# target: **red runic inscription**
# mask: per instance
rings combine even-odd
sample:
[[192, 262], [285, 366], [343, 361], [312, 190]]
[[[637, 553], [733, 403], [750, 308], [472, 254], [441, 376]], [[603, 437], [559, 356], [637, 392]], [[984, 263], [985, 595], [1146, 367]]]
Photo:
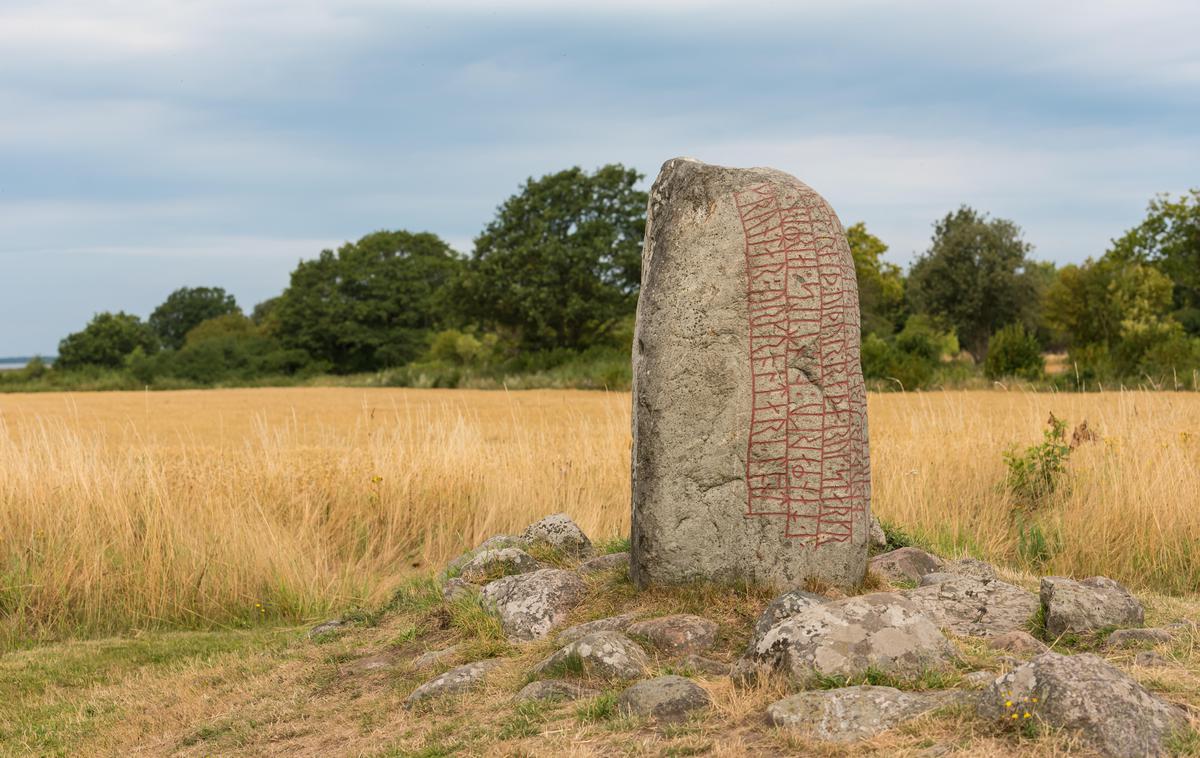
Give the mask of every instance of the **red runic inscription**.
[[867, 506], [870, 476], [865, 433], [865, 389], [859, 367], [859, 318], [854, 268], [838, 221], [830, 208], [813, 192], [781, 193], [777, 186], [765, 182], [734, 194], [745, 237], [752, 407], [746, 459], [747, 517], [778, 517], [784, 520], [786, 535], [813, 547], [849, 541]]

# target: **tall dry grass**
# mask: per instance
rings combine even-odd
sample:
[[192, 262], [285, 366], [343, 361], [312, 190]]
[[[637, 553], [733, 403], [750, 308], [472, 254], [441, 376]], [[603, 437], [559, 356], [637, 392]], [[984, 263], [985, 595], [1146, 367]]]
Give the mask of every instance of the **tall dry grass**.
[[[629, 395], [554, 391], [524, 393], [320, 388], [0, 397], [0, 646], [44, 635], [85, 634], [154, 626], [212, 626], [315, 617], [333, 607], [380, 602], [405, 573], [431, 567], [490, 534], [513, 531], [549, 512], [566, 511], [596, 538], [614, 537], [628, 531]], [[870, 409], [876, 512], [939, 549], [1007, 563], [1019, 562], [1011, 499], [1004, 493], [1002, 452], [1011, 444], [1036, 442], [1049, 411], [1072, 422], [1086, 418], [1105, 439], [1075, 452], [1063, 491], [1027, 521], [1036, 522], [1060, 547], [1040, 571], [1086, 575], [1097, 573], [1169, 592], [1193, 592], [1200, 578], [1200, 395], [1132, 393], [1071, 395], [969, 392], [871, 396]]]

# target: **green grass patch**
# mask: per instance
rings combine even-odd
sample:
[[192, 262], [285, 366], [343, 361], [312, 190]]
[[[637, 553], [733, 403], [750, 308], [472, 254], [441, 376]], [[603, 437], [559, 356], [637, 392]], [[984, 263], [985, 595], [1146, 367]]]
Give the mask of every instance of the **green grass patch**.
[[586, 724], [600, 723], [612, 720], [618, 715], [618, 692], [609, 690], [594, 698], [579, 705], [576, 709], [576, 718], [579, 723]]
[[599, 554], [604, 555], [626, 552], [630, 552], [631, 548], [630, 540], [628, 536], [616, 537], [606, 540], [598, 545]]
[[954, 669], [927, 668], [914, 675], [895, 674], [883, 671], [875, 667], [869, 667], [859, 676], [835, 676], [819, 674], [812, 676], [808, 685], [813, 689], [837, 689], [851, 686], [862, 685], [884, 686], [902, 690], [918, 691], [950, 689], [959, 686], [962, 682], [962, 674]]

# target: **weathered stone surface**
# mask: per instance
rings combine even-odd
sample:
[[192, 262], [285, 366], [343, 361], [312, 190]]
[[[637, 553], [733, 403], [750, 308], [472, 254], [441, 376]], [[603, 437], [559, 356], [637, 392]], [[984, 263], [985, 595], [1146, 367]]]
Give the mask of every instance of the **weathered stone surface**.
[[714, 646], [719, 625], [703, 617], [687, 614], [677, 614], [634, 623], [627, 628], [626, 633], [646, 638], [662, 651], [672, 655], [681, 655], [702, 652]]
[[1063, 577], [1043, 577], [1040, 586], [1040, 599], [1045, 612], [1045, 626], [1049, 635], [1058, 636], [1068, 632], [1089, 632], [1108, 626], [1127, 627], [1131, 626], [1140, 627], [1144, 621], [1143, 605], [1127, 589], [1112, 579], [1098, 576], [1079, 581]]
[[563, 673], [576, 667], [581, 668], [583, 673], [593, 676], [618, 679], [634, 679], [644, 674], [649, 660], [644, 650], [622, 633], [611, 631], [593, 632], [566, 645], [535, 666], [532, 672], [536, 675]]
[[887, 548], [887, 536], [878, 518], [872, 516], [870, 523], [869, 542], [869, 548], [876, 550], [881, 551]]
[[351, 669], [361, 672], [368, 672], [394, 668], [397, 664], [395, 656], [387, 653], [383, 653], [357, 659], [350, 664]]
[[454, 656], [458, 651], [460, 646], [456, 644], [442, 649], [429, 651], [413, 659], [410, 663], [410, 667], [415, 670], [424, 670], [446, 662]]
[[1047, 651], [998, 679], [983, 696], [979, 712], [986, 718], [1009, 721], [1016, 710], [1020, 721], [1026, 712], [1054, 727], [1078, 732], [1083, 740], [1103, 755], [1126, 757], [1163, 755], [1171, 733], [1184, 725], [1183, 713], [1150, 693], [1129, 676], [1092, 654], [1063, 655]]
[[577, 570], [582, 574], [589, 574], [618, 569], [628, 567], [630, 557], [628, 552], [618, 552], [595, 557], [585, 561], [579, 565]]
[[586, 590], [584, 583], [574, 572], [557, 569], [542, 569], [534, 572], [501, 578], [483, 588], [481, 595], [484, 606], [497, 615], [506, 634], [520, 640], [540, 639], [565, 619], [570, 609], [583, 600]]
[[528, 542], [521, 537], [510, 535], [496, 535], [487, 539], [474, 549], [466, 551], [449, 562], [440, 577], [443, 582], [450, 578], [458, 576], [461, 570], [476, 554], [490, 550], [497, 550], [510, 547], [523, 548], [527, 547]]
[[439, 696], [463, 693], [482, 683], [487, 673], [503, 663], [502, 659], [489, 659], [474, 662], [452, 669], [417, 687], [404, 702], [405, 708], [411, 708], [422, 701]]
[[1169, 666], [1173, 664], [1171, 660], [1152, 650], [1141, 651], [1136, 654], [1134, 658], [1134, 665], [1141, 667], [1160, 667]]
[[995, 568], [989, 563], [973, 558], [963, 558], [946, 563], [941, 571], [982, 580], [994, 580], [998, 578]]
[[316, 638], [322, 635], [331, 633], [340, 630], [346, 623], [339, 619], [328, 620], [316, 625], [309, 630], [308, 635], [310, 639]]
[[828, 600], [823, 596], [801, 590], [791, 590], [778, 596], [771, 601], [760, 615], [756, 623], [747, 649], [753, 649], [765, 634], [782, 621], [809, 607], [823, 603]]
[[735, 665], [733, 675], [738, 682], [750, 681], [762, 669], [775, 669], [803, 682], [815, 675], [861, 676], [869, 667], [888, 673], [914, 675], [925, 669], [948, 666], [955, 655], [954, 648], [937, 627], [906, 598], [896, 593], [875, 593], [809, 607], [781, 622], [764, 635]]
[[942, 571], [945, 564], [940, 558], [918, 548], [912, 547], [904, 547], [877, 556], [870, 561], [870, 569], [894, 582], [918, 582], [924, 574]]
[[481, 588], [477, 585], [471, 583], [459, 578], [451, 578], [446, 581], [443, 586], [443, 597], [447, 602], [451, 602], [460, 598], [479, 593]]
[[719, 661], [694, 654], [686, 657], [683, 662], [684, 667], [697, 674], [701, 674], [711, 676], [728, 676], [731, 668], [730, 664]]
[[770, 169], [731, 169], [680, 158], [666, 162], [651, 189], [633, 353], [633, 483], [631, 577], [640, 586], [705, 580], [757, 582], [787, 589], [813, 576], [836, 585], [853, 585], [864, 577], [870, 526], [870, 492], [865, 395], [859, 360], [859, 315], [853, 261], [840, 223], [830, 206], [810, 188], [789, 175]]
[[520, 690], [514, 697], [516, 702], [531, 701], [564, 701], [596, 696], [600, 694], [599, 690], [588, 688], [563, 680], [545, 680], [531, 682]]
[[908, 591], [904, 593], [922, 613], [940, 627], [959, 635], [987, 637], [1024, 629], [1039, 607], [1037, 596], [1018, 587], [996, 580], [981, 580], [965, 576], [961, 576], [937, 584]]
[[523, 538], [531, 543], [539, 542], [544, 543], [569, 556], [582, 557], [591, 555], [593, 548], [591, 541], [566, 513], [558, 513], [547, 517], [529, 526], [523, 534]]
[[582, 623], [565, 629], [558, 633], [556, 638], [559, 643], [565, 644], [577, 640], [594, 632], [609, 631], [624, 632], [636, 619], [636, 614], [630, 613]]
[[531, 572], [541, 568], [541, 564], [532, 556], [520, 548], [508, 547], [477, 552], [462, 568], [458, 578], [469, 583], [482, 584], [500, 577]]
[[1048, 651], [1048, 646], [1025, 631], [1016, 630], [995, 636], [989, 640], [988, 645], [992, 649], [1010, 652], [1025, 656], [1037, 655]]
[[925, 587], [934, 585], [960, 577], [960, 575], [943, 571], [937, 571], [922, 575], [918, 581], [918, 587]]
[[991, 685], [997, 677], [996, 673], [989, 671], [975, 671], [963, 676], [964, 682], [970, 686], [979, 688]]
[[1155, 644], [1167, 643], [1173, 641], [1173, 634], [1168, 629], [1156, 628], [1142, 628], [1140, 629], [1117, 629], [1108, 636], [1107, 643], [1112, 646], [1119, 646], [1144, 643]]
[[935, 709], [965, 700], [970, 695], [953, 691], [912, 693], [888, 687], [863, 685], [852, 687], [799, 693], [775, 702], [767, 708], [768, 719], [773, 725], [799, 730], [809, 737], [828, 742], [851, 742], [869, 738]]
[[623, 690], [618, 700], [618, 708], [624, 712], [665, 722], [675, 722], [683, 720], [691, 713], [708, 707], [711, 701], [707, 692], [701, 687], [687, 678], [673, 675], [669, 675], [638, 682]]

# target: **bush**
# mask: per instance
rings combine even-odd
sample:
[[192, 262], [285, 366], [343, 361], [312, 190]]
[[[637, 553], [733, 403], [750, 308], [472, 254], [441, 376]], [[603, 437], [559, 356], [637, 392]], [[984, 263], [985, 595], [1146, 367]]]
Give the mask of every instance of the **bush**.
[[999, 379], [1005, 377], [1017, 377], [1029, 380], [1036, 380], [1042, 377], [1044, 370], [1044, 363], [1041, 352], [1041, 347], [1034, 335], [1026, 331], [1022, 324], [1014, 323], [1000, 329], [993, 335], [989, 344], [984, 366], [985, 375], [990, 379]]
[[1027, 447], [1023, 452], [1018, 452], [1015, 447], [1003, 454], [1008, 470], [1006, 485], [1009, 491], [1029, 507], [1036, 507], [1056, 490], [1066, 469], [1066, 463], [1072, 449], [1065, 439], [1066, 423], [1051, 414], [1041, 443]]

